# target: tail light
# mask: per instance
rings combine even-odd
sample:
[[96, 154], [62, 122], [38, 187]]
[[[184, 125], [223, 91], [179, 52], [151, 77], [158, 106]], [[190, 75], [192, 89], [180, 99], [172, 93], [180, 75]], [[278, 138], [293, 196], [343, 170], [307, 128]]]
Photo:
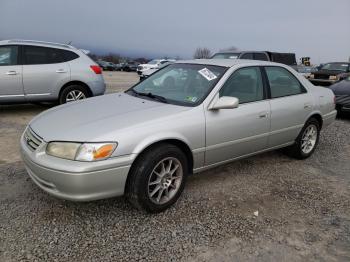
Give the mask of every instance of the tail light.
[[99, 66], [95, 65], [91, 65], [90, 67], [95, 73], [96, 74], [102, 74], [102, 70]]

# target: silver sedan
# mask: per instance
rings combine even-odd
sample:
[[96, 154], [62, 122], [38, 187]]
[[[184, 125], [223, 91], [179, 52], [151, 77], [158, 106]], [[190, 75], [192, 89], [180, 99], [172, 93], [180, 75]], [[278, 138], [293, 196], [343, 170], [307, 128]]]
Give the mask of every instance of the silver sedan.
[[333, 92], [327, 89], [314, 86], [288, 66], [270, 62], [242, 60], [194, 60], [178, 62], [165, 67], [125, 92], [107, 95], [52, 108], [41, 114], [31, 121], [21, 139], [22, 156], [29, 175], [36, 184], [45, 191], [60, 198], [78, 201], [86, 201], [123, 195], [136, 207], [151, 212], [161, 212], [176, 202], [184, 188], [187, 176], [228, 162], [271, 150], [282, 148], [289, 155], [298, 159], [305, 159], [313, 153], [318, 143], [321, 130], [334, 121], [336, 115]]

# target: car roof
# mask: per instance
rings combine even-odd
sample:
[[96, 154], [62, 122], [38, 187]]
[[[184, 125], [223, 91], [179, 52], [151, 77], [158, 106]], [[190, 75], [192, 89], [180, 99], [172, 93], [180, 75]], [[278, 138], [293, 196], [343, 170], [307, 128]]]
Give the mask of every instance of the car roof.
[[200, 64], [206, 65], [210, 65], [228, 67], [232, 67], [238, 65], [252, 65], [250, 66], [257, 65], [255, 66], [264, 65], [271, 65], [286, 66], [283, 64], [266, 61], [253, 60], [243, 59], [195, 59], [193, 60], [185, 60], [174, 62], [177, 63]]
[[76, 50], [76, 48], [72, 46], [71, 45], [58, 43], [41, 41], [31, 40], [11, 39], [13, 40], [4, 40], [0, 41], [0, 45], [9, 45], [7, 44], [16, 45], [33, 45], [49, 47], [58, 48], [68, 49], [72, 50], [72, 49]]

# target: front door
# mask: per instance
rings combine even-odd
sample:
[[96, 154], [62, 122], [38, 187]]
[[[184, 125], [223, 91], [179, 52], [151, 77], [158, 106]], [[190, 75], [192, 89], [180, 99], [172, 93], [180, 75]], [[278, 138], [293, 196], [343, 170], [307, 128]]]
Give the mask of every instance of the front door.
[[230, 76], [219, 91], [219, 96], [230, 96], [239, 98], [239, 104], [238, 108], [232, 109], [208, 110], [205, 112], [206, 116], [206, 147], [205, 164], [209, 165], [243, 156], [266, 149], [267, 148], [270, 125], [270, 105], [269, 101], [265, 99], [266, 95], [262, 79], [261, 71], [259, 67], [246, 67], [237, 70]]
[[18, 64], [19, 51], [18, 46], [12, 45], [6, 46], [0, 46], [0, 101], [8, 102], [15, 101], [20, 101], [24, 100], [23, 88], [22, 79], [22, 65]]

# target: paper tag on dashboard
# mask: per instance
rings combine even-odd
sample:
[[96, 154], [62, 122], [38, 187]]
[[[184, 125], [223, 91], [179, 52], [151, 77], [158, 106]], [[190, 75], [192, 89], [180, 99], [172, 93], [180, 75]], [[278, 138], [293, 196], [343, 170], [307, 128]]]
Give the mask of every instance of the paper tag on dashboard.
[[218, 77], [215, 74], [208, 69], [206, 68], [204, 68], [198, 71], [198, 73], [199, 73], [205, 78], [209, 81], [216, 79]]

